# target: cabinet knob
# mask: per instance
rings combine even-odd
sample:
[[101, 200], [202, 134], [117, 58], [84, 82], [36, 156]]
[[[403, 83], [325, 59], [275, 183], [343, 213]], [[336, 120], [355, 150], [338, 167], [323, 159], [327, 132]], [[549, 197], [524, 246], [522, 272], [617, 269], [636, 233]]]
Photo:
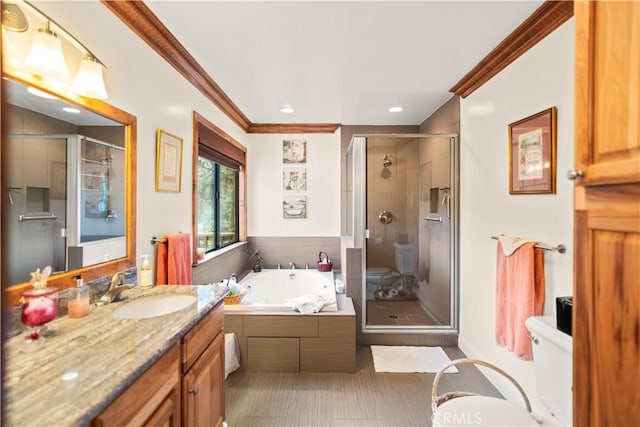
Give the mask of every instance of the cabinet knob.
[[191, 389], [190, 388], [189, 393], [194, 395], [194, 396], [198, 394], [199, 393], [199, 389], [196, 387], [195, 387]]
[[578, 178], [583, 178], [584, 176], [584, 172], [575, 170], [572, 169], [567, 172], [567, 178], [570, 180], [574, 180]]

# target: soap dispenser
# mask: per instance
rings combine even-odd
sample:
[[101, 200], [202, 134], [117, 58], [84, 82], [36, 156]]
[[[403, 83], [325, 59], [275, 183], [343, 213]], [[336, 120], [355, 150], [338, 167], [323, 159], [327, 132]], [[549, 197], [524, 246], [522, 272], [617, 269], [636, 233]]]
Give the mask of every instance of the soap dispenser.
[[152, 270], [148, 258], [147, 254], [141, 256], [142, 260], [142, 264], [139, 268], [139, 275], [138, 286], [143, 287], [150, 287], [153, 285], [152, 274]]
[[85, 286], [81, 276], [76, 276], [76, 287], [73, 291], [67, 305], [69, 318], [80, 318], [89, 314], [90, 296], [89, 288]]

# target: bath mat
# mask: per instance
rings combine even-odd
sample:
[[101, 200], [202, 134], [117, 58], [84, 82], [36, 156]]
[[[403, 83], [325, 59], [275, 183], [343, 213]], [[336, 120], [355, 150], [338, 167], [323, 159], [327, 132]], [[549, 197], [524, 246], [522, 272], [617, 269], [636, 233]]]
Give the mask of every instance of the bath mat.
[[[446, 354], [441, 347], [407, 346], [386, 346], [370, 345], [376, 372], [411, 373], [434, 373], [452, 361]], [[447, 369], [445, 373], [457, 373], [458, 369], [454, 366]]]

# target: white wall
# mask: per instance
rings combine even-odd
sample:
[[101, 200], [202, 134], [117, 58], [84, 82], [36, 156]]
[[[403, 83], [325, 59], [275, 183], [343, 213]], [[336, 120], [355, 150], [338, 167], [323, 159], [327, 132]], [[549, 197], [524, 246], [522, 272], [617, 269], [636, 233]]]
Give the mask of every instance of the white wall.
[[[250, 134], [246, 136], [248, 155], [247, 163], [248, 176], [248, 236], [340, 236], [340, 130], [339, 130], [332, 134], [283, 135], [275, 134]], [[307, 183], [307, 191], [295, 192], [287, 192], [287, 194], [307, 194], [307, 219], [283, 219], [282, 203], [284, 195], [282, 173], [284, 166], [306, 167]], [[307, 164], [283, 164], [283, 143], [284, 139], [307, 140]]]
[[[468, 356], [481, 358], [496, 364], [514, 376], [523, 386], [532, 398], [535, 394], [535, 383], [532, 362], [520, 361], [507, 351], [495, 345], [494, 331], [496, 243], [490, 236], [502, 233], [525, 237], [552, 244], [564, 243], [568, 249], [566, 254], [545, 252], [546, 296], [544, 314], [555, 316], [555, 296], [572, 295], [573, 226], [572, 183], [565, 178], [566, 171], [573, 166], [573, 61], [574, 23], [571, 19], [467, 98], [461, 100], [460, 289], [460, 347]], [[557, 106], [557, 195], [509, 195], [508, 180], [508, 147], [507, 130], [508, 124], [553, 106]], [[501, 387], [501, 392], [510, 394], [510, 389]]]
[[[35, 5], [59, 23], [80, 40], [106, 64], [105, 79], [109, 96], [108, 103], [137, 116], [137, 255], [150, 254], [153, 262], [155, 250], [150, 243], [150, 237], [171, 232], [191, 232], [191, 187], [193, 142], [192, 110], [198, 112], [243, 144], [246, 138], [245, 133], [189, 83], [163, 59], [104, 6], [97, 1], [85, 2], [39, 2]], [[182, 189], [180, 193], [155, 192], [156, 132], [158, 128], [183, 138], [182, 179]]]

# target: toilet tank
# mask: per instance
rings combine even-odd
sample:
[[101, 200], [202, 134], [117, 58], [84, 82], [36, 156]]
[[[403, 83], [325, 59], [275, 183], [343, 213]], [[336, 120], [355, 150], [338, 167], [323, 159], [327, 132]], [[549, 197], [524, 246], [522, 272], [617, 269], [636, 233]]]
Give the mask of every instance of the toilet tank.
[[534, 316], [527, 319], [525, 323], [532, 336], [533, 344], [533, 360], [538, 396], [549, 412], [553, 414], [563, 425], [568, 426], [572, 425], [572, 337], [557, 329], [555, 318], [548, 316]]
[[398, 271], [402, 274], [412, 274], [414, 267], [414, 256], [415, 246], [414, 244], [394, 242], [396, 258], [396, 267]]

